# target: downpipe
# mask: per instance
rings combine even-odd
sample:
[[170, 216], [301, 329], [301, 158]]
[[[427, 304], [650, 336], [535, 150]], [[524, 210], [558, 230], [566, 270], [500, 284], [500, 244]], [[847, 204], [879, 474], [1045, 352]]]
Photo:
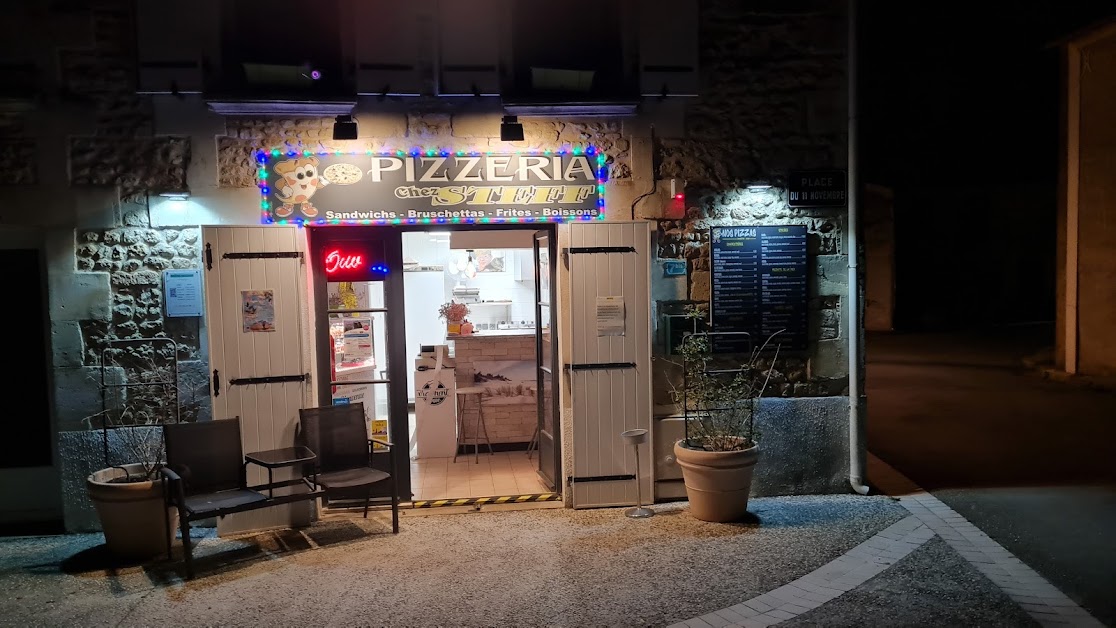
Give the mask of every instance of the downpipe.
[[849, 422], [849, 483], [853, 491], [860, 495], [867, 495], [870, 489], [865, 483], [866, 457], [865, 418], [862, 413], [861, 386], [863, 367], [861, 356], [861, 290], [858, 273], [859, 246], [858, 242], [859, 222], [858, 129], [857, 94], [858, 90], [857, 53], [857, 0], [848, 0], [848, 156], [848, 238], [848, 306], [845, 311], [848, 324]]

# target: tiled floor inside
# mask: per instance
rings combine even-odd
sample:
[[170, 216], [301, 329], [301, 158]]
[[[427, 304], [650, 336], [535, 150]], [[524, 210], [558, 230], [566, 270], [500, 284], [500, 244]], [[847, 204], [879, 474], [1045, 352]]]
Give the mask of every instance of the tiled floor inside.
[[549, 492], [537, 477], [536, 468], [539, 459], [536, 453], [530, 460], [525, 451], [497, 452], [489, 455], [483, 448], [478, 462], [474, 455], [458, 456], [456, 464], [451, 458], [412, 459], [410, 467], [414, 499], [419, 500], [537, 494]]

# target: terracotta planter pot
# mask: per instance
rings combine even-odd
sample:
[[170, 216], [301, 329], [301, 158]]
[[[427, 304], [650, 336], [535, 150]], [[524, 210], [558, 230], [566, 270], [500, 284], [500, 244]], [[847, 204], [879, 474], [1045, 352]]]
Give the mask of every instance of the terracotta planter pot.
[[[178, 518], [176, 509], [165, 509], [162, 481], [157, 480], [134, 482], [111, 482], [116, 478], [125, 477], [125, 472], [119, 468], [105, 468], [87, 477], [87, 492], [98, 514], [109, 550], [117, 556], [136, 559], [151, 558], [167, 552], [168, 546], [173, 540]], [[143, 474], [142, 464], [123, 465], [131, 475]], [[170, 535], [167, 534], [167, 520], [170, 516]]]
[[700, 450], [686, 447], [683, 440], [678, 440], [674, 448], [675, 457], [682, 470], [692, 515], [699, 520], [714, 522], [726, 522], [739, 520], [746, 514], [754, 469], [759, 457], [758, 445], [744, 450], [720, 452]]

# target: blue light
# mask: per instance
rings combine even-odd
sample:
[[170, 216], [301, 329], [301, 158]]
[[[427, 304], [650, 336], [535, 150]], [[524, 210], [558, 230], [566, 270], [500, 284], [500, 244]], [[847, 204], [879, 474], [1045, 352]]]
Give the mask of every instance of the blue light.
[[270, 189], [269, 188], [265, 186], [266, 187], [262, 187], [262, 192], [265, 196], [266, 195], [270, 193]]
[[598, 198], [598, 199], [597, 203], [599, 207], [604, 207], [605, 203], [605, 200], [602, 198]]
[[596, 150], [594, 146], [588, 146], [585, 151], [587, 155], [591, 155], [595, 154]]
[[437, 223], [444, 223], [446, 222], [445, 218], [441, 218], [441, 217], [437, 219]]
[[295, 157], [297, 153], [293, 151], [289, 151], [287, 154], [288, 157]]
[[414, 218], [409, 218], [407, 222], [409, 223], [407, 224], [414, 224], [416, 223], [416, 219]]
[[466, 220], [467, 223], [471, 223], [475, 222], [475, 219], [472, 217], [467, 217]]

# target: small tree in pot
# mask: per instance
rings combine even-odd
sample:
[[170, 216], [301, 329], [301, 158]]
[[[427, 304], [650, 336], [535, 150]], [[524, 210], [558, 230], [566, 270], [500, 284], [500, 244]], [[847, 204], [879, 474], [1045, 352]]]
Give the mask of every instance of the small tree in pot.
[[[733, 343], [748, 339], [747, 334], [728, 332], [702, 332], [685, 335], [681, 347], [683, 386], [672, 391], [675, 402], [682, 406], [685, 418], [685, 437], [675, 443], [674, 454], [682, 470], [693, 517], [706, 521], [723, 522], [740, 519], [746, 512], [754, 469], [759, 457], [755, 419], [756, 407], [770, 380], [771, 370], [764, 367], [762, 356], [774, 353], [772, 360], [777, 357], [780, 346], [772, 341], [779, 332], [770, 336], [760, 345], [745, 353], [716, 354], [714, 350], [717, 342]], [[690, 318], [700, 319], [705, 316], [704, 310], [692, 306], [687, 313]]]
[[[90, 428], [102, 431], [106, 467], [92, 473], [86, 480], [87, 493], [97, 512], [108, 548], [114, 555], [134, 559], [148, 558], [167, 552], [177, 525], [177, 511], [166, 508], [163, 482], [158, 473], [166, 458], [162, 425], [197, 419], [205, 382], [182, 381], [173, 358], [178, 349], [172, 345], [169, 364], [156, 361], [153, 352], [129, 347], [130, 351], [120, 351], [123, 357], [118, 364], [123, 367], [124, 381], [107, 386], [118, 391], [127, 390], [126, 401], [107, 407], [85, 419]], [[109, 443], [109, 434], [128, 459], [123, 464], [113, 464]], [[186, 400], [180, 399], [180, 386], [186, 387]]]

